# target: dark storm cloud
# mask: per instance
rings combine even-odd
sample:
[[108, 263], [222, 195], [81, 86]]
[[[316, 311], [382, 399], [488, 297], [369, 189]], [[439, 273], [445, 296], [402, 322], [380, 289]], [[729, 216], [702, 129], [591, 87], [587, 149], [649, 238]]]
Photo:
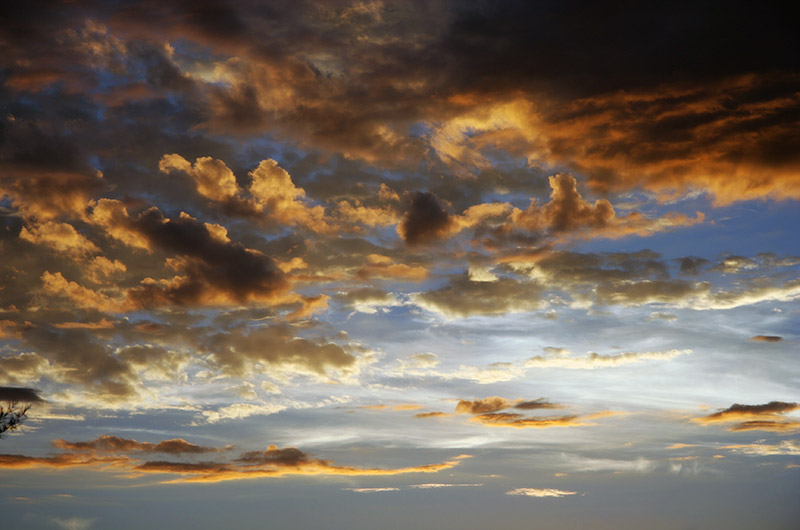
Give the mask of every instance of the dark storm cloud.
[[19, 402], [33, 403], [43, 401], [39, 394], [39, 391], [35, 389], [22, 387], [14, 387], [0, 386], [0, 401]]
[[439, 44], [443, 53], [453, 58], [450, 71], [456, 84], [490, 90], [498, 86], [527, 86], [551, 83], [576, 95], [687, 80], [716, 78], [749, 71], [794, 70], [800, 65], [797, 55], [790, 51], [800, 46], [797, 34], [790, 28], [788, 8], [737, 1], [635, 3], [624, 0], [598, 3], [581, 1], [553, 2], [505, 1], [455, 2], [451, 4], [454, 17]]

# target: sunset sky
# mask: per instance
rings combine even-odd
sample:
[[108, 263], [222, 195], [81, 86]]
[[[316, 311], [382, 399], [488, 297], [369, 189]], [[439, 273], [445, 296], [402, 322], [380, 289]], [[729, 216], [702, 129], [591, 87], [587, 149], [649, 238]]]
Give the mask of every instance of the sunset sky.
[[23, 426], [0, 439], [0, 505], [3, 527], [66, 530], [163, 528], [390, 529], [794, 529], [800, 519], [800, 37], [789, 9], [756, 2], [371, 1], [5, 1], [0, 8], [0, 401], [32, 402]]

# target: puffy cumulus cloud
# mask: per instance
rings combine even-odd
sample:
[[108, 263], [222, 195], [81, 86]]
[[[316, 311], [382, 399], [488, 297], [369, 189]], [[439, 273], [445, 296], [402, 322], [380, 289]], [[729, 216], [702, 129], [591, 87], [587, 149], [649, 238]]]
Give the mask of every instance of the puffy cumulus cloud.
[[575, 495], [579, 492], [562, 490], [550, 488], [538, 489], [540, 488], [518, 488], [506, 492], [506, 495], [522, 496], [526, 496], [540, 498], [557, 498]]
[[332, 342], [318, 341], [296, 337], [291, 326], [284, 325], [260, 326], [248, 331], [241, 329], [235, 329], [210, 336], [203, 347], [211, 354], [209, 361], [225, 373], [232, 375], [246, 375], [255, 370], [264, 371], [277, 368], [322, 376], [334, 372], [346, 374], [359, 371], [359, 358], [347, 348]]
[[85, 277], [90, 281], [97, 284], [102, 284], [110, 281], [119, 279], [124, 276], [128, 269], [124, 263], [116, 259], [112, 260], [103, 256], [97, 256], [88, 262], [87, 266], [84, 270]]
[[675, 349], [666, 351], [642, 352], [625, 352], [617, 354], [604, 355], [592, 352], [582, 357], [560, 356], [551, 356], [547, 357], [539, 356], [532, 357], [525, 362], [525, 366], [531, 368], [547, 368], [551, 367], [573, 369], [592, 369], [608, 367], [615, 367], [638, 363], [649, 360], [668, 361], [680, 356], [690, 354], [692, 350], [680, 350]]
[[248, 174], [251, 180], [247, 193], [238, 186], [236, 177], [224, 162], [210, 157], [200, 157], [193, 164], [178, 154], [168, 154], [163, 156], [159, 163], [159, 169], [167, 174], [177, 171], [188, 174], [193, 180], [199, 194], [213, 201], [221, 203], [231, 213], [238, 213], [251, 216], [264, 215], [276, 222], [289, 226], [300, 226], [316, 232], [331, 232], [334, 228], [326, 217], [324, 207], [307, 205], [305, 201], [305, 191], [301, 188], [296, 187], [289, 173], [273, 159], [262, 160], [257, 167]]
[[393, 294], [377, 288], [369, 287], [361, 287], [335, 296], [335, 300], [347, 307], [357, 311], [370, 314], [374, 314], [382, 309], [401, 305], [400, 301]]
[[104, 407], [118, 407], [138, 403], [143, 389], [141, 380], [132, 366], [115, 355], [112, 347], [101, 338], [94, 335], [92, 330], [77, 328], [60, 329], [49, 326], [39, 326], [25, 331], [23, 338], [23, 348], [35, 351], [36, 358], [30, 357], [23, 360], [28, 363], [34, 363], [41, 376], [46, 376], [54, 381], [77, 387], [83, 390], [82, 399], [87, 404], [98, 404]]
[[47, 221], [66, 213], [81, 217], [90, 199], [105, 187], [102, 174], [87, 162], [85, 153], [78, 145], [79, 139], [59, 127], [56, 121], [47, 121], [17, 118], [11, 114], [6, 114], [0, 123], [0, 127], [3, 131], [3, 140], [0, 149], [0, 196], [9, 196], [27, 216]]
[[350, 224], [361, 224], [369, 227], [382, 226], [388, 226], [397, 224], [401, 218], [393, 205], [375, 206], [364, 205], [360, 200], [356, 199], [352, 202], [344, 200], [337, 202], [336, 209], [336, 215], [342, 220]]
[[172, 454], [201, 454], [221, 451], [222, 449], [197, 445], [180, 438], [166, 440], [156, 443], [142, 442], [132, 439], [127, 439], [109, 435], [103, 435], [93, 440], [82, 442], [69, 442], [62, 439], [53, 440], [53, 447], [65, 451], [75, 452], [108, 453], [153, 452]]
[[159, 162], [159, 170], [168, 174], [175, 171], [180, 171], [185, 173], [193, 179], [198, 193], [214, 201], [227, 201], [236, 198], [240, 192], [235, 175], [223, 161], [214, 159], [210, 157], [198, 157], [193, 165], [179, 154], [165, 154]]
[[494, 282], [473, 282], [466, 276], [451, 277], [447, 285], [439, 289], [413, 295], [411, 301], [423, 308], [449, 317], [496, 316], [508, 313], [532, 311], [546, 306], [546, 302], [542, 299], [543, 287], [536, 282], [522, 281], [509, 277], [501, 278]]
[[452, 217], [443, 207], [435, 195], [429, 192], [416, 192], [412, 197], [409, 205], [397, 230], [399, 234], [408, 245], [412, 246], [430, 243], [448, 236], [455, 227], [455, 222]]
[[84, 257], [91, 254], [99, 253], [99, 248], [90, 240], [76, 230], [71, 224], [50, 221], [22, 228], [19, 237], [34, 244], [47, 246], [56, 251], [77, 257]]
[[598, 237], [617, 238], [633, 235], [646, 236], [660, 231], [682, 226], [689, 226], [704, 221], [704, 215], [698, 211], [696, 218], [692, 218], [682, 214], [671, 213], [659, 218], [649, 218], [635, 211], [624, 216], [618, 216], [608, 199], [598, 199], [593, 205], [582, 198], [577, 186], [577, 180], [573, 175], [560, 173], [549, 178], [551, 193], [549, 202], [539, 206], [534, 199], [526, 210], [513, 209], [506, 230], [522, 230], [530, 232], [545, 231], [555, 235], [564, 234], [578, 234], [587, 237]]
[[391, 257], [380, 254], [371, 253], [366, 256], [366, 263], [356, 271], [356, 277], [363, 280], [372, 279], [372, 278], [398, 281], [421, 281], [429, 277], [429, 270], [423, 265], [411, 265], [403, 263], [396, 263]]
[[178, 351], [151, 344], [130, 344], [117, 349], [116, 356], [135, 370], [139, 371], [145, 379], [167, 382], [184, 382], [188, 379], [184, 370], [190, 362], [192, 356], [184, 351]]
[[703, 424], [734, 423], [727, 428], [732, 431], [741, 431], [758, 430], [778, 432], [791, 432], [800, 429], [800, 421], [785, 420], [783, 415], [791, 412], [800, 409], [800, 403], [774, 401], [765, 404], [757, 405], [750, 405], [734, 404], [728, 408], [702, 417], [692, 418], [693, 422]]
[[325, 219], [324, 207], [320, 206], [307, 206], [301, 200], [305, 195], [305, 190], [295, 187], [288, 172], [279, 166], [275, 160], [268, 159], [260, 162], [259, 166], [250, 173], [252, 180], [250, 191], [257, 204], [277, 220], [285, 224], [303, 226], [314, 231], [323, 232], [333, 230]]
[[50, 371], [51, 365], [47, 358], [34, 352], [23, 352], [15, 355], [3, 355], [0, 359], [0, 383], [7, 384], [24, 384], [37, 381]]
[[73, 306], [85, 309], [92, 309], [104, 312], [117, 313], [127, 311], [130, 307], [121, 297], [112, 297], [102, 292], [85, 287], [76, 282], [67, 280], [60, 272], [52, 273], [46, 271], [41, 275], [42, 289], [46, 294], [54, 296], [61, 296], [69, 300]]
[[286, 297], [289, 285], [284, 273], [270, 257], [220, 237], [217, 231], [185, 213], [176, 218], [167, 218], [157, 208], [152, 207], [133, 217], [119, 201], [104, 200], [99, 202], [91, 215], [92, 220], [104, 228], [110, 236], [134, 247], [156, 250], [178, 256], [168, 261], [169, 265], [182, 274], [172, 278], [159, 280], [146, 278], [140, 286], [127, 290], [127, 301], [132, 305], [146, 308], [164, 305], [206, 304], [210, 305], [255, 302], [275, 302]]

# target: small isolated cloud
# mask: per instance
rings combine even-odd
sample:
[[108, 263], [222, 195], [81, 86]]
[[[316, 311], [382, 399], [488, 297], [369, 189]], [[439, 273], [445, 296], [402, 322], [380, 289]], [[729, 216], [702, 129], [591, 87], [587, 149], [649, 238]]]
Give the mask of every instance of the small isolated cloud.
[[792, 432], [800, 429], [800, 422], [785, 420], [784, 415], [800, 408], [800, 404], [776, 401], [763, 404], [753, 405], [734, 404], [728, 408], [703, 417], [693, 418], [693, 422], [703, 424], [734, 423], [727, 428], [731, 431], [741, 431], [758, 430], [776, 432]]
[[511, 407], [512, 403], [508, 399], [496, 396], [492, 396], [482, 399], [477, 399], [473, 401], [465, 400], [460, 400], [457, 405], [455, 411], [457, 413], [461, 413], [478, 414], [495, 412], [501, 410]]
[[394, 487], [385, 487], [381, 488], [378, 487], [374, 488], [341, 488], [344, 490], [351, 491], [357, 493], [376, 493], [387, 492], [400, 491], [400, 488]]
[[55, 526], [64, 530], [89, 530], [93, 525], [96, 520], [95, 518], [82, 518], [80, 517], [64, 518], [53, 517], [49, 519]]
[[435, 411], [429, 412], [418, 413], [413, 416], [416, 418], [423, 418], [448, 417], [452, 415], [450, 414], [439, 411]]
[[783, 340], [782, 336], [764, 335], [751, 336], [751, 340], [755, 341], [766, 342], [779, 342]]
[[441, 205], [436, 196], [428, 192], [416, 192], [412, 198], [409, 206], [398, 228], [398, 232], [407, 244], [411, 246], [433, 242], [448, 235], [454, 224], [453, 220], [450, 215]]
[[419, 484], [409, 485], [409, 488], [420, 489], [434, 489], [439, 488], [462, 487], [482, 487], [484, 484], [480, 483], [426, 483], [424, 484]]
[[575, 495], [579, 492], [561, 490], [549, 488], [542, 489], [532, 488], [519, 488], [506, 492], [506, 495], [525, 496], [541, 498], [551, 497], [555, 497], [557, 498]]

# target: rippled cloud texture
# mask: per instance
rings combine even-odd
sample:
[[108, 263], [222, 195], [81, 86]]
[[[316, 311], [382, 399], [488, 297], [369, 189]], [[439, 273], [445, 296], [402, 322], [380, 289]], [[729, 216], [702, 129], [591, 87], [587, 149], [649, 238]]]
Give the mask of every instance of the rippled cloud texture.
[[800, 517], [796, 496], [800, 483], [800, 362], [797, 357], [800, 286], [800, 45], [789, 8], [745, 2], [516, 2], [512, 1], [121, 1], [5, 2], [0, 14], [0, 402], [29, 408], [21, 424], [0, 439], [0, 505], [9, 524], [21, 528], [620, 528], [791, 528]]

